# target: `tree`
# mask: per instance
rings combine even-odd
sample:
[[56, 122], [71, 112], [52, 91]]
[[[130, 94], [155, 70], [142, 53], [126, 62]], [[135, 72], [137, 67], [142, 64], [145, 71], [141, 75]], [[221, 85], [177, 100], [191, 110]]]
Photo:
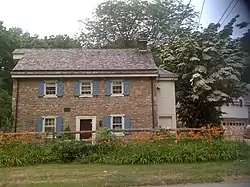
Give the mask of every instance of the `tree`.
[[151, 44], [155, 46], [160, 43], [164, 43], [173, 37], [177, 37], [192, 30], [196, 25], [194, 20], [197, 15], [192, 6], [183, 4], [181, 0], [156, 0], [152, 1], [136, 0], [108, 0], [100, 4], [99, 4], [94, 13], [94, 18], [83, 21], [85, 28], [80, 35], [80, 39], [84, 47], [91, 48], [99, 48], [103, 47], [108, 48], [128, 48], [135, 47], [138, 35], [142, 32], [147, 34]]
[[3, 22], [0, 21], [0, 130], [7, 130], [11, 127], [12, 121], [11, 110], [12, 110], [11, 106], [12, 84], [12, 80], [10, 74], [11, 71], [14, 66], [14, 62], [12, 56], [12, 52], [17, 48], [80, 48], [81, 46], [79, 41], [66, 35], [58, 35], [54, 36], [54, 35], [47, 37], [41, 38], [37, 35], [32, 35], [27, 32], [24, 33], [21, 28], [15, 27], [7, 29], [3, 26]]
[[250, 28], [244, 35], [241, 39], [241, 43], [244, 51], [247, 53], [247, 57], [245, 59], [244, 64], [245, 62], [245, 67], [246, 67], [244, 71], [243, 77], [243, 81], [249, 84], [250, 84], [250, 41], [249, 43], [250, 39]]
[[162, 46], [160, 57], [162, 61], [161, 66], [162, 67], [175, 73], [178, 75], [178, 80], [176, 84], [176, 90], [178, 120], [183, 124], [190, 127], [197, 128], [210, 123], [218, 123], [221, 115], [220, 107], [226, 103], [232, 102], [232, 99], [241, 96], [244, 92], [245, 84], [241, 82], [241, 78], [243, 71], [243, 59], [245, 54], [242, 50], [239, 40], [234, 40], [230, 37], [233, 31], [233, 27], [237, 17], [236, 17], [220, 31], [218, 31], [220, 24], [211, 24], [201, 32], [196, 31], [184, 37], [176, 39]]

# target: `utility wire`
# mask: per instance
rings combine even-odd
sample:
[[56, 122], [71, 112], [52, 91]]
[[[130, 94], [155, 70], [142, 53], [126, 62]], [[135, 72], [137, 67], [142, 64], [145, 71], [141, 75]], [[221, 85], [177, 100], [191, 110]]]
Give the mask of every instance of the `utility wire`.
[[199, 28], [202, 15], [205, 3], [205, 0], [203, 0], [203, 2], [201, 12], [199, 17], [198, 28]]
[[233, 6], [231, 10], [221, 24], [222, 26], [223, 24], [232, 12], [234, 8], [235, 8], [239, 1], [240, 0], [237, 0], [237, 1], [234, 6]]
[[234, 0], [231, 1], [231, 2], [223, 13], [218, 22], [216, 23], [220, 23], [220, 22], [230, 7], [234, 1]]

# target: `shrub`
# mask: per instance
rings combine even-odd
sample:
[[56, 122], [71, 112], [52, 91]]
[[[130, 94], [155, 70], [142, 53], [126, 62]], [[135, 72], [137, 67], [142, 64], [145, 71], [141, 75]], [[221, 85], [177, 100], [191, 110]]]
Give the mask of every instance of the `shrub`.
[[48, 147], [39, 145], [31, 144], [25, 144], [21, 142], [15, 141], [11, 143], [9, 143], [1, 147], [0, 152], [0, 167], [24, 166], [31, 165], [43, 164], [50, 163], [56, 161], [56, 156], [52, 150]]
[[56, 154], [58, 158], [61, 161], [65, 163], [69, 162], [73, 162], [73, 161], [83, 157], [87, 155], [91, 145], [86, 144], [82, 141], [72, 140], [68, 140], [70, 141], [61, 141], [56, 143], [52, 148], [52, 149]]
[[103, 148], [99, 147], [96, 151], [91, 153], [85, 157], [82, 161], [85, 163], [92, 163], [115, 164], [145, 164], [168, 163], [193, 163], [197, 162], [220, 161], [227, 161], [246, 158], [247, 154], [249, 151], [249, 145], [242, 142], [235, 142], [220, 140], [213, 140], [212, 144], [204, 140], [200, 140], [198, 141], [183, 141], [176, 143], [170, 143], [158, 141], [159, 142], [150, 142], [144, 143], [140, 142], [136, 142], [124, 145], [117, 146], [118, 143], [112, 142], [107, 145], [102, 144]]

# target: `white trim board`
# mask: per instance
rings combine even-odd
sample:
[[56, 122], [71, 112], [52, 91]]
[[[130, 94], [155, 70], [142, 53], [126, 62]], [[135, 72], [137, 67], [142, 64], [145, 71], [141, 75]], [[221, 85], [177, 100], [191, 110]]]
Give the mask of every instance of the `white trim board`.
[[75, 74], [68, 75], [64, 75], [60, 74], [56, 75], [57, 74], [45, 75], [38, 75], [34, 74], [32, 75], [11, 75], [12, 78], [53, 78], [70, 77], [74, 78], [77, 77], [83, 77], [81, 78], [90, 77], [158, 77], [158, 74], [105, 74], [107, 75], [103, 74], [95, 75], [96, 74], [84, 75], [78, 75], [80, 74], [73, 75]]
[[[80, 120], [83, 119], [92, 119], [92, 131], [96, 131], [96, 116], [76, 116], [76, 131], [80, 131]], [[76, 140], [80, 140], [80, 134], [76, 134], [75, 136]], [[92, 133], [92, 138], [94, 139], [95, 137], [95, 133]]]

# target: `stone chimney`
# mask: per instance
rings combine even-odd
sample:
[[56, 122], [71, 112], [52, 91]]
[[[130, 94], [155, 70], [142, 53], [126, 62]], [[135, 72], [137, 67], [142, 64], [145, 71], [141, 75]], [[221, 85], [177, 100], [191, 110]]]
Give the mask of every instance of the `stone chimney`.
[[146, 52], [147, 50], [147, 37], [145, 33], [143, 34], [141, 34], [137, 41], [137, 47], [140, 52]]

